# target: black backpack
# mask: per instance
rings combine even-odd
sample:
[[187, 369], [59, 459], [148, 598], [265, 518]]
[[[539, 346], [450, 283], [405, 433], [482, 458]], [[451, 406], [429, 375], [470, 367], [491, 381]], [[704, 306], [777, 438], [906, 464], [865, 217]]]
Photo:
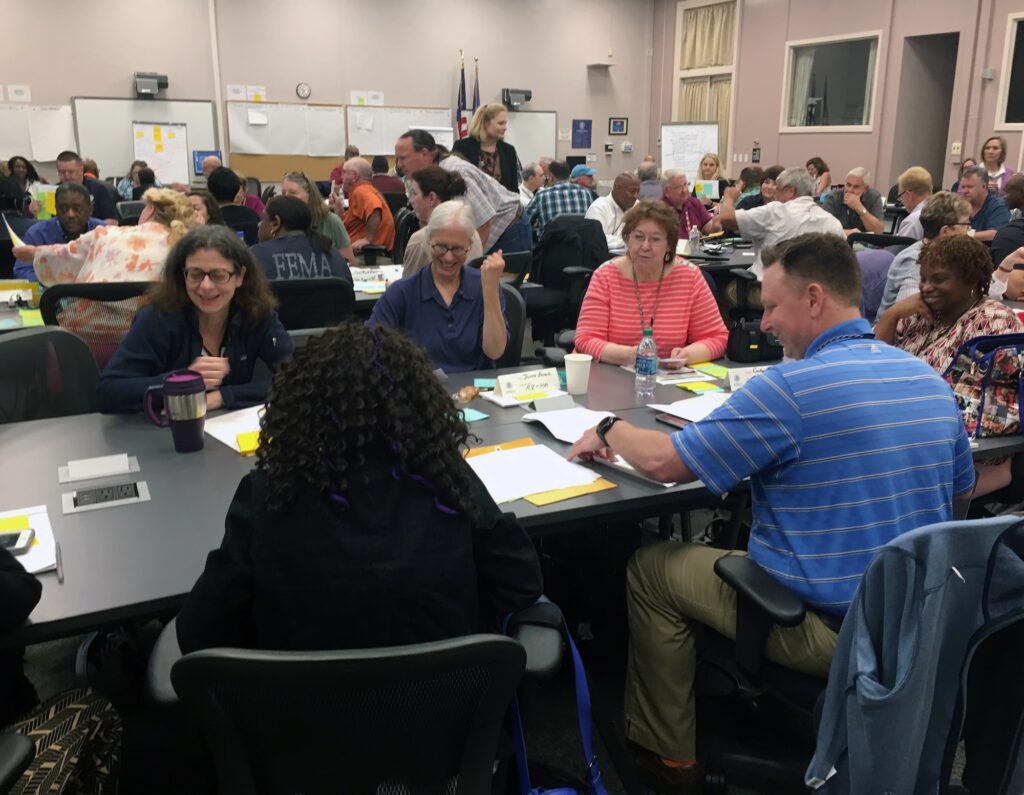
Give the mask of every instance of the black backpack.
[[780, 359], [783, 355], [782, 347], [775, 336], [761, 331], [760, 326], [762, 314], [751, 309], [748, 305], [747, 291], [749, 283], [756, 281], [756, 277], [745, 269], [734, 269], [729, 272], [736, 277], [737, 291], [737, 306], [729, 311], [731, 319], [726, 353], [729, 360], [742, 363], [749, 363]]

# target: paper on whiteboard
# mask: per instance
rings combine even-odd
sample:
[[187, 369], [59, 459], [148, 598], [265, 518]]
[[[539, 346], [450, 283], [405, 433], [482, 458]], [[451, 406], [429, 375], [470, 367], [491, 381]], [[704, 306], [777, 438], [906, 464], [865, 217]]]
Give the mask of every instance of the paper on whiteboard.
[[260, 417], [265, 407], [261, 404], [252, 407], [228, 413], [212, 418], [205, 419], [204, 432], [237, 452], [241, 453], [237, 439], [239, 434], [260, 431]]
[[355, 125], [357, 129], [367, 131], [372, 131], [374, 123], [374, 116], [368, 113], [355, 113]]
[[259, 110], [253, 109], [249, 109], [247, 113], [247, 117], [249, 125], [268, 125], [268, 119], [267, 114]]
[[31, 507], [0, 512], [0, 519], [15, 516], [28, 516], [29, 526], [33, 529], [35, 534], [33, 544], [28, 551], [17, 558], [28, 573], [36, 574], [56, 568], [56, 545], [52, 528], [45, 504]]
[[380, 106], [384, 104], [384, 94], [380, 91], [360, 91], [354, 90], [350, 92], [350, 100], [352, 105], [365, 106]]
[[527, 496], [553, 490], [590, 484], [600, 476], [596, 473], [579, 465], [569, 462], [552, 450], [542, 445], [529, 446], [500, 451], [468, 458], [467, 462], [480, 478], [496, 503], [507, 502]]
[[647, 404], [649, 408], [672, 415], [690, 422], [696, 422], [702, 420], [728, 400], [731, 395], [725, 392], [710, 392], [690, 398], [677, 401], [670, 404]]
[[15, 155], [25, 155], [31, 151], [31, 141], [26, 107], [17, 105], [0, 105], [0, 159], [6, 160]]
[[266, 87], [261, 85], [246, 85], [246, 100], [250, 102], [262, 102], [266, 101], [267, 95]]
[[581, 407], [572, 408], [543, 412], [536, 412], [525, 414], [521, 420], [525, 422], [538, 422], [544, 425], [552, 434], [556, 438], [567, 443], [572, 444], [582, 437], [585, 431], [595, 426], [602, 419], [613, 414], [609, 411], [596, 411]]
[[29, 85], [8, 85], [7, 89], [8, 99], [10, 102], [25, 103], [31, 102], [31, 90]]
[[74, 133], [74, 123], [70, 105], [64, 106], [35, 106], [28, 109], [28, 124], [32, 147], [32, 157], [35, 161], [46, 162], [54, 161], [60, 152], [77, 149]]

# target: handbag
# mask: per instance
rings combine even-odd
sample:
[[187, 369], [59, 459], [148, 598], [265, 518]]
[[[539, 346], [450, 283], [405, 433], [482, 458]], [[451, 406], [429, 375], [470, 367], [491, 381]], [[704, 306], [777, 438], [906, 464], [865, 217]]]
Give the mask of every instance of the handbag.
[[1021, 387], [1022, 364], [1024, 360], [1024, 333], [975, 337], [962, 344], [943, 375], [952, 388], [957, 404], [961, 411], [968, 435], [975, 438], [1020, 434], [1020, 426], [1022, 392]]
[[587, 766], [587, 782], [585, 790], [563, 787], [548, 789], [531, 786], [522, 720], [518, 704], [518, 697], [514, 695], [509, 712], [509, 726], [514, 744], [520, 791], [520, 795], [608, 795], [602, 779], [593, 744], [590, 692], [582, 660], [560, 610], [544, 596], [537, 603], [514, 614], [507, 615], [503, 622], [503, 632], [510, 635], [513, 623], [534, 623], [559, 628], [570, 650], [573, 661], [578, 722], [584, 756]]
[[729, 272], [736, 276], [737, 296], [737, 306], [730, 311], [732, 321], [730, 325], [726, 354], [729, 360], [741, 363], [748, 363], [781, 359], [783, 355], [783, 349], [774, 335], [763, 332], [760, 327], [762, 314], [754, 312], [748, 305], [747, 294], [748, 283], [757, 281], [753, 274], [741, 269], [734, 269]]

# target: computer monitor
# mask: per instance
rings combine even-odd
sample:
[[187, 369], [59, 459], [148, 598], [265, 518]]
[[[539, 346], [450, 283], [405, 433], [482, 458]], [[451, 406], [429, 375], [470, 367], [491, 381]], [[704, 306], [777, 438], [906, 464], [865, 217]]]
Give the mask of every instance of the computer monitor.
[[214, 156], [223, 161], [221, 150], [193, 150], [194, 170], [195, 176], [202, 176], [203, 172], [202, 167], [203, 160], [210, 156]]

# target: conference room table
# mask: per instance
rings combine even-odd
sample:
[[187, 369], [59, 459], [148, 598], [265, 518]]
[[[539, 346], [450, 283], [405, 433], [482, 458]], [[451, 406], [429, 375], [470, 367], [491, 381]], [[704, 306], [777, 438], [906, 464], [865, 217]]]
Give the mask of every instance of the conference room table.
[[[93, 414], [0, 425], [0, 510], [9, 511], [45, 505], [61, 554], [63, 583], [53, 571], [38, 575], [43, 587], [41, 599], [26, 624], [0, 641], [0, 648], [28, 644], [76, 634], [127, 621], [173, 614], [203, 569], [208, 552], [221, 544], [225, 515], [239, 481], [255, 462], [207, 435], [203, 450], [185, 455], [174, 452], [169, 429], [153, 426], [145, 417]], [[699, 482], [668, 487], [595, 463], [589, 465], [617, 487], [539, 507], [520, 499], [501, 506], [515, 514], [532, 537], [568, 532], [586, 532], [594, 523], [633, 520], [683, 511], [715, 500]], [[670, 433], [673, 429], [657, 422], [647, 403], [669, 403], [689, 395], [675, 386], [658, 386], [652, 400], [638, 400], [633, 391], [634, 374], [614, 366], [594, 364], [587, 395], [574, 396], [577, 405], [615, 413], [638, 426]], [[501, 408], [479, 396], [467, 405], [489, 415], [471, 424], [472, 446], [498, 444], [525, 437], [565, 454], [571, 445], [556, 440], [541, 424], [523, 422], [524, 408]], [[116, 484], [130, 480], [145, 480], [151, 495], [150, 501], [64, 515], [60, 495], [71, 490]], [[57, 469], [69, 461], [122, 453], [138, 458], [138, 474], [60, 485]], [[1020, 437], [983, 440], [978, 455], [994, 455], [1024, 448]], [[478, 377], [491, 377], [518, 369], [450, 375], [444, 385], [453, 393]]]

